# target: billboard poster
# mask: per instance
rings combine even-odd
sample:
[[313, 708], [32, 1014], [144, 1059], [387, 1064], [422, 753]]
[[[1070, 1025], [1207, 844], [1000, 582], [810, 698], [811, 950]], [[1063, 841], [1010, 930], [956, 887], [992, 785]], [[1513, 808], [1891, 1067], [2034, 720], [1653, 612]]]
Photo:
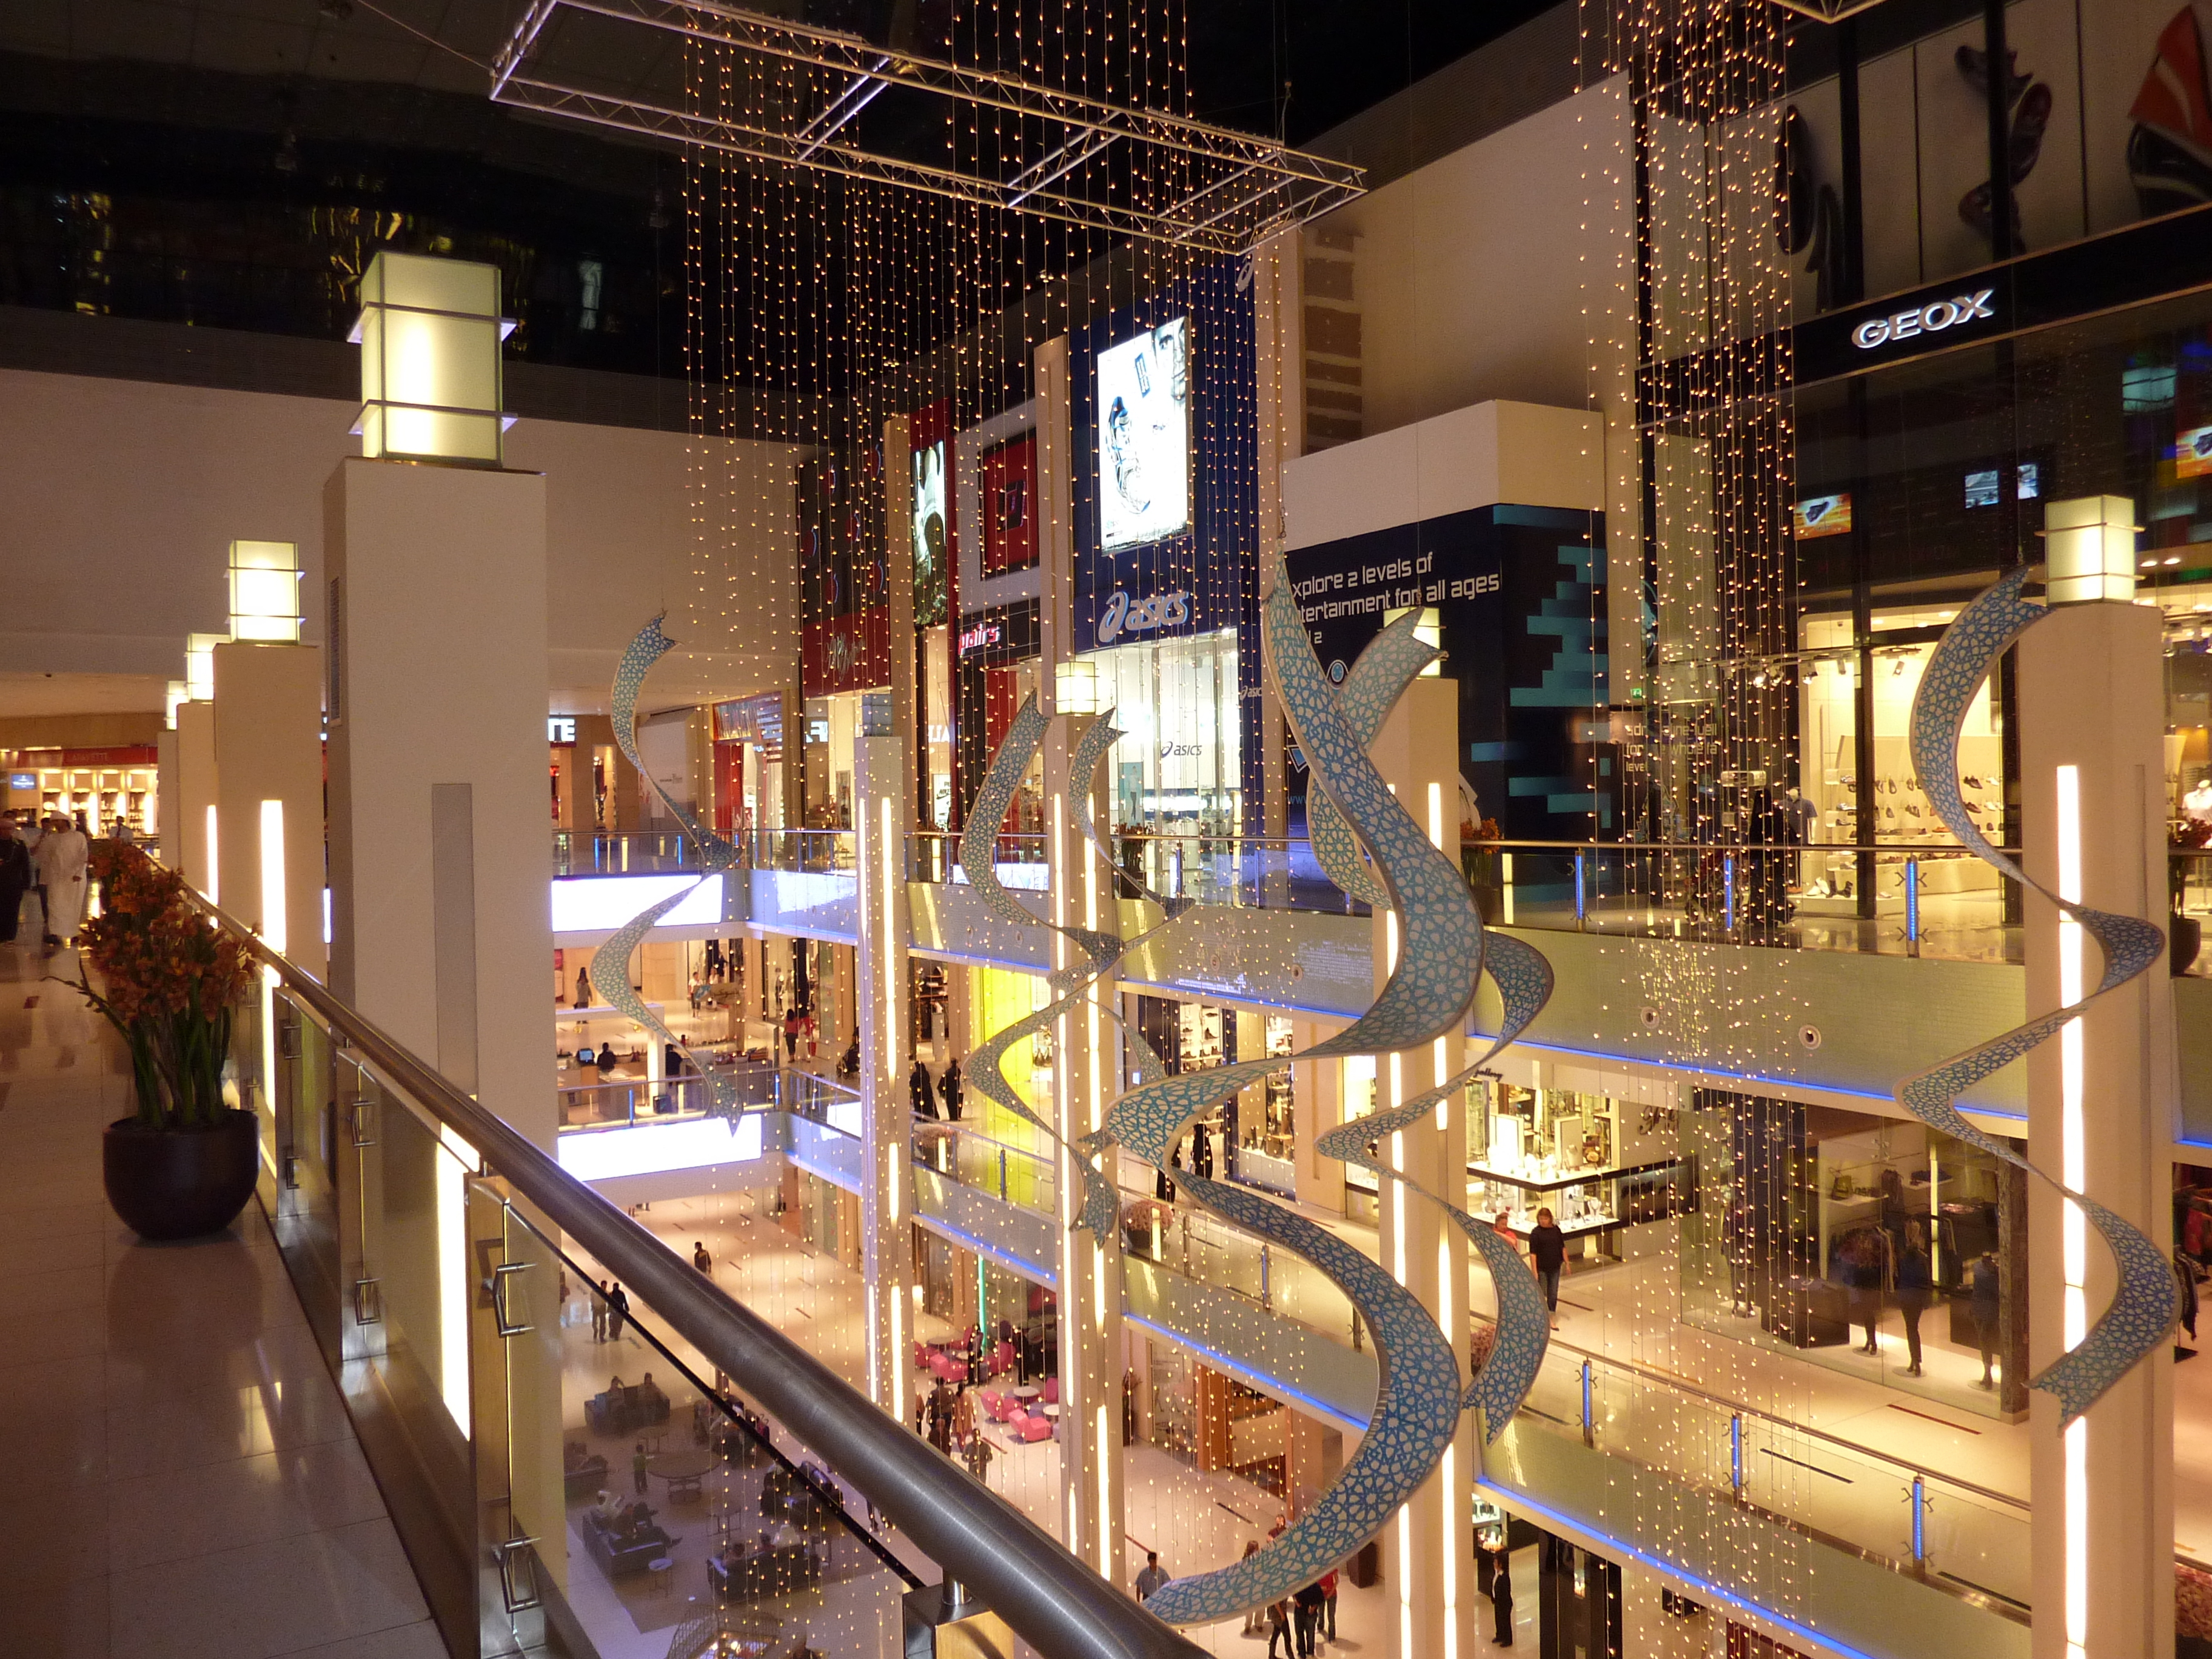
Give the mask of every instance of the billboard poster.
[[[1325, 673], [1340, 684], [1361, 650], [1399, 611], [1418, 607], [1437, 612], [1444, 677], [1457, 682], [1462, 817], [1496, 818], [1508, 839], [1582, 840], [1613, 827], [1614, 781], [1586, 740], [1592, 715], [1607, 702], [1602, 515], [1499, 505], [1292, 550], [1286, 556], [1293, 592]], [[1304, 780], [1292, 761], [1292, 834], [1302, 833]]]
[[916, 627], [932, 627], [945, 622], [948, 611], [948, 571], [951, 555], [945, 467], [947, 443], [943, 438], [912, 452], [912, 522], [914, 623]]
[[1183, 535], [1191, 524], [1191, 456], [1189, 317], [1171, 318], [1096, 353], [1095, 370], [1101, 547], [1110, 553]]

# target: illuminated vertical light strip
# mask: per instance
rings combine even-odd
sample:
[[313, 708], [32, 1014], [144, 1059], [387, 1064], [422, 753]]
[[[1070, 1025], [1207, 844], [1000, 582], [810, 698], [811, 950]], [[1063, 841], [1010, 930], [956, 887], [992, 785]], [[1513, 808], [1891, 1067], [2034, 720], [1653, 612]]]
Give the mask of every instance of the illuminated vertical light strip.
[[206, 870], [205, 895], [210, 904], [220, 904], [218, 818], [218, 810], [215, 804], [206, 805], [204, 833]]
[[261, 936], [271, 950], [282, 955], [288, 946], [283, 801], [269, 798], [259, 804], [259, 856]]
[[[260, 805], [259, 869], [262, 938], [272, 951], [282, 953], [286, 947], [287, 935], [284, 900], [283, 816], [282, 800], [264, 799]], [[259, 1021], [262, 1093], [273, 1125], [280, 1098], [277, 1066], [276, 1003], [280, 978], [275, 967], [264, 965], [261, 970]], [[210, 807], [211, 838], [215, 808]]]
[[1096, 1411], [1096, 1463], [1098, 1504], [1097, 1555], [1099, 1571], [1111, 1582], [1116, 1577], [1112, 1560], [1113, 1533], [1111, 1523], [1111, 1497], [1108, 1455], [1109, 1413], [1107, 1405], [1102, 1400]]
[[[2079, 1418], [2064, 1431], [2064, 1624], [2068, 1659], [2082, 1659], [2087, 1653], [2088, 1601], [2087, 1420]], [[2069, 1020], [2061, 1030], [2062, 1181], [2068, 1188], [2081, 1192], [2086, 1184], [2083, 1028], [2079, 1017]], [[2057, 883], [2059, 896], [2070, 904], [2081, 902], [2083, 866], [2078, 766], [2063, 765], [2056, 769]], [[2063, 1200], [2063, 1338], [2068, 1352], [2080, 1345], [2086, 1333], [2086, 1218], [2078, 1204]], [[2070, 915], [2062, 912], [2058, 929], [2059, 994], [2062, 1007], [2076, 1004], [2083, 994], [2082, 929]]]
[[452, 1128], [441, 1128], [433, 1152], [437, 1234], [441, 1395], [464, 1438], [471, 1435], [470, 1311], [473, 1284], [469, 1267], [466, 1181], [470, 1160], [466, 1143]]
[[1401, 1505], [1397, 1516], [1398, 1547], [1399, 1636], [1398, 1653], [1402, 1659], [1415, 1653], [1412, 1598], [1411, 1565], [1413, 1560], [1411, 1530], [1411, 1505]]
[[[902, 1217], [901, 1185], [908, 1136], [902, 1126], [883, 1151], [887, 1166], [883, 1173], [884, 1216], [870, 1272], [868, 1322], [871, 1376], [885, 1381], [884, 1396], [896, 1419], [904, 1422], [905, 1372], [902, 1322], [894, 1278], [887, 1355], [878, 1316], [878, 1287], [888, 1264], [903, 1260], [908, 1253], [897, 1231]], [[892, 923], [897, 874], [892, 799], [886, 793], [878, 802], [878, 889], [874, 903], [882, 991], [879, 1054], [874, 1056], [873, 1082], [886, 1103], [896, 1100], [896, 1069], [904, 1051], [898, 1026], [902, 992]]]

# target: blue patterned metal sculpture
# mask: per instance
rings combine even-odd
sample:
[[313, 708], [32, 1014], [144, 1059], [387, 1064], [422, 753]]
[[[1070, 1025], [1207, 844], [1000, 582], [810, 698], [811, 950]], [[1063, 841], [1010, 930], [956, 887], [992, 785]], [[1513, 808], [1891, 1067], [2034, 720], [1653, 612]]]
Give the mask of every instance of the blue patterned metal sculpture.
[[2005, 1140], [1985, 1134], [1960, 1115], [1953, 1103], [1971, 1086], [2031, 1051], [2098, 1000], [2158, 963], [2166, 953], [2163, 932], [2152, 922], [2069, 902], [2033, 881], [2010, 858], [1991, 847], [1966, 811], [1961, 795], [1958, 747], [1961, 727], [1974, 696], [2007, 647], [2051, 612], [2021, 597], [2032, 571], [2025, 568], [2009, 574], [1968, 605], [1946, 630], [1916, 692], [1909, 732], [1913, 767], [1937, 816], [1961, 842], [2008, 879], [2039, 892], [2078, 923], [2098, 945], [2106, 964], [2097, 988], [2079, 1002], [2049, 1012], [1905, 1080], [1896, 1093], [1900, 1105], [1929, 1126], [2028, 1172], [2078, 1205], [2112, 1250], [2119, 1271], [2115, 1298], [2081, 1341], [2030, 1382], [2059, 1401], [2062, 1427], [2081, 1415], [2136, 1364], [2166, 1342], [2179, 1313], [2179, 1291], [2166, 1255], [2138, 1228], [2029, 1163]]
[[[1462, 875], [1396, 801], [1364, 754], [1390, 706], [1435, 653], [1413, 637], [1410, 621], [1385, 630], [1341, 695], [1323, 677], [1279, 568], [1263, 615], [1267, 659], [1315, 780], [1338, 809], [1329, 865], [1340, 882], [1348, 878], [1398, 911], [1401, 945], [1395, 969], [1370, 1011], [1345, 1031], [1293, 1057], [1249, 1061], [1187, 1075], [1148, 1079], [1114, 1104], [1104, 1128], [1075, 1146], [1087, 1191], [1081, 1224], [1103, 1239], [1116, 1236], [1119, 1203], [1093, 1162], [1115, 1145], [1164, 1171], [1193, 1120], [1243, 1086], [1297, 1060], [1380, 1054], [1419, 1046], [1455, 1030], [1471, 1005], [1485, 965], [1485, 933]], [[1500, 1333], [1491, 1358], [1469, 1387], [1432, 1316], [1379, 1267], [1317, 1227], [1249, 1189], [1178, 1171], [1179, 1187], [1195, 1203], [1310, 1261], [1344, 1291], [1376, 1338], [1382, 1382], [1369, 1431], [1336, 1486], [1268, 1547], [1225, 1569], [1170, 1583], [1147, 1605], [1170, 1624], [1208, 1623], [1276, 1600], [1316, 1577], [1370, 1539], [1437, 1467], [1463, 1409], [1479, 1406], [1493, 1439], [1519, 1406], [1542, 1356], [1549, 1324], [1533, 1278], [1510, 1243], [1434, 1194], [1478, 1247], [1500, 1286]], [[1040, 715], [1031, 734], [1019, 717], [980, 793], [963, 848], [971, 884], [1000, 828], [1014, 784], [1043, 729]], [[1507, 1004], [1506, 1026], [1485, 1061], [1520, 1033], [1549, 994], [1550, 971], [1538, 953], [1511, 940], [1492, 966]], [[1365, 1155], [1364, 1146], [1401, 1124], [1400, 1109], [1334, 1133], [1331, 1143], [1380, 1172], [1403, 1179]], [[1086, 982], [1110, 970], [1121, 942], [1063, 928], [1095, 963]], [[1062, 1002], [1016, 1024], [1018, 1033], [1042, 1028], [1085, 989], [1055, 975]], [[1079, 744], [1075, 787], [1083, 789], [1105, 745]], [[1470, 1070], [1412, 1107], [1414, 1119], [1473, 1077]], [[1358, 858], [1361, 841], [1374, 853], [1372, 878]]]
[[612, 726], [620, 750], [701, 848], [701, 879], [646, 909], [610, 938], [597, 951], [586, 975], [601, 1000], [647, 1030], [665, 1048], [672, 1045], [703, 1081], [708, 1110], [733, 1118], [742, 1109], [731, 1080], [711, 1059], [692, 1051], [644, 1002], [630, 986], [630, 960], [659, 919], [721, 871], [734, 869], [741, 861], [738, 848], [700, 823], [688, 805], [673, 799], [653, 777], [638, 751], [635, 731], [637, 697], [648, 671], [675, 645], [663, 632], [657, 616], [635, 635], [621, 659], [611, 689]]

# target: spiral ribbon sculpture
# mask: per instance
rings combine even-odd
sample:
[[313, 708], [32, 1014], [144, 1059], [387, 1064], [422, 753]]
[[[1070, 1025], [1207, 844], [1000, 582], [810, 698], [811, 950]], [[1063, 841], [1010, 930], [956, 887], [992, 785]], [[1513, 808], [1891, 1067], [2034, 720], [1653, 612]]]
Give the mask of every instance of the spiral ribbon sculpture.
[[1910, 746], [1914, 769], [1936, 815], [1960, 842], [2006, 878], [2042, 894], [2096, 940], [2106, 966], [2097, 987], [2080, 1001], [2052, 1011], [1904, 1080], [1895, 1096], [1905, 1109], [1928, 1126], [2029, 1173], [2079, 1206], [2112, 1252], [2119, 1272], [2115, 1298], [2080, 1342], [2030, 1382], [2059, 1401], [2062, 1427], [2081, 1416], [2142, 1359], [2165, 1343], [2179, 1311], [2179, 1292], [2168, 1260], [2149, 1237], [2129, 1222], [2035, 1166], [2002, 1139], [1982, 1133], [1953, 1104], [1965, 1091], [2039, 1046], [2100, 998], [2152, 968], [2166, 954], [2164, 936], [2154, 923], [2068, 902], [2033, 881], [2011, 859], [1990, 846], [1964, 808], [1958, 745], [1969, 705], [2005, 650], [2052, 612], [2021, 597], [2032, 570], [2026, 567], [2010, 573], [1966, 606], [1944, 632], [1917, 691], [1911, 716]]
[[[1116, 1146], [1163, 1171], [1194, 1119], [1247, 1084], [1300, 1060], [1378, 1054], [1420, 1046], [1461, 1027], [1486, 967], [1505, 1006], [1501, 1034], [1480, 1062], [1416, 1098], [1334, 1129], [1316, 1144], [1325, 1154], [1353, 1161], [1441, 1205], [1480, 1252], [1498, 1288], [1498, 1338], [1472, 1383], [1462, 1388], [1458, 1360], [1428, 1310], [1377, 1265], [1329, 1233], [1249, 1189], [1177, 1170], [1176, 1182], [1193, 1202], [1311, 1263], [1345, 1292], [1375, 1336], [1382, 1380], [1369, 1431], [1338, 1482], [1276, 1540], [1231, 1567], [1173, 1581], [1148, 1600], [1148, 1607], [1172, 1625], [1211, 1623], [1271, 1602], [1317, 1577], [1373, 1537], [1436, 1468], [1464, 1409], [1479, 1407], [1488, 1439], [1504, 1431], [1533, 1382], [1548, 1338], [1548, 1319], [1533, 1277], [1509, 1240], [1372, 1156], [1371, 1146], [1422, 1117], [1522, 1031], [1549, 996], [1552, 973], [1540, 953], [1519, 941], [1486, 935], [1462, 874], [1397, 803], [1364, 753], [1405, 687], [1437, 653], [1413, 638], [1412, 617], [1388, 627], [1364, 653], [1340, 692], [1322, 674], [1279, 566], [1263, 609], [1263, 644], [1285, 709], [1317, 785], [1316, 848], [1332, 878], [1354, 895], [1397, 909], [1401, 941], [1399, 960], [1371, 1009], [1346, 1030], [1300, 1053], [1170, 1077], [1133, 1031], [1129, 1035], [1139, 1083], [1111, 1108], [1104, 1128], [1068, 1147], [1085, 1191], [1078, 1224], [1103, 1241], [1119, 1240], [1119, 1198], [1097, 1163]], [[994, 913], [1019, 924], [1038, 921], [997, 879], [990, 857], [1018, 781], [1048, 726], [1032, 700], [1019, 711], [971, 806], [961, 848], [965, 877]], [[1056, 1000], [995, 1035], [970, 1060], [970, 1084], [1049, 1137], [1054, 1132], [1023, 1103], [999, 1066], [1007, 1049], [1072, 1011], [1133, 945], [1098, 930], [1060, 927], [1084, 962], [1052, 977]], [[1086, 810], [1090, 780], [1115, 736], [1108, 714], [1093, 720], [1076, 744], [1069, 789], [1080, 834], [1113, 866]], [[1373, 852], [1373, 873], [1361, 861], [1360, 842]]]

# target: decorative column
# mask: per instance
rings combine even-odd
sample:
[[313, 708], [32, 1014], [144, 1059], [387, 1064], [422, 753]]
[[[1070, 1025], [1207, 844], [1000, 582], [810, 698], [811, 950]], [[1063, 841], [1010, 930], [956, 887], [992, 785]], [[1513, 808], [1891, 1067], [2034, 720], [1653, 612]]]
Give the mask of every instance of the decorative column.
[[296, 963], [320, 977], [325, 972], [323, 915], [325, 874], [324, 775], [321, 722], [323, 664], [321, 649], [312, 645], [240, 640], [215, 647], [216, 696], [212, 705], [218, 824], [218, 888], [222, 905]]
[[162, 800], [161, 842], [165, 861], [172, 863], [191, 887], [219, 902], [222, 894], [215, 861], [220, 842], [214, 706], [211, 683], [205, 698], [180, 702], [176, 708], [176, 800]]
[[[1472, 1415], [1463, 1415], [1440, 1464], [1383, 1532], [1384, 1589], [1390, 1606], [1390, 1651], [1396, 1659], [1471, 1659], [1475, 1649], [1470, 1492], [1480, 1466]], [[1370, 752], [1381, 775], [1434, 843], [1458, 861], [1457, 684], [1442, 678], [1418, 678], [1391, 711]], [[1469, 1269], [1464, 1237], [1427, 1199], [1410, 1197], [1386, 1178], [1380, 1182], [1379, 1237], [1382, 1265], [1434, 1315], [1463, 1369], [1469, 1352], [1467, 1300]], [[1395, 1133], [1382, 1149], [1385, 1161], [1439, 1195], [1464, 1203], [1466, 1134], [1464, 1094], [1454, 1094], [1417, 1127]], [[1419, 1048], [1378, 1057], [1379, 1103], [1391, 1107], [1434, 1087], [1460, 1067], [1464, 1042], [1455, 1031]], [[1379, 993], [1395, 964], [1399, 939], [1395, 915], [1380, 911], [1373, 917], [1374, 982]]]
[[[2030, 876], [2051, 891], [2100, 909], [2165, 922], [2167, 912], [2161, 614], [2130, 602], [2134, 561], [2131, 503], [2120, 497], [2050, 502], [2045, 517], [2052, 604], [2065, 613], [2030, 631], [2017, 646], [2025, 863]], [[2035, 1659], [2117, 1659], [2173, 1650], [2172, 1351], [2163, 1344], [2063, 1432], [2056, 1401], [2039, 1389], [2030, 1401]], [[2170, 1247], [2172, 1146], [2176, 1132], [2173, 1007], [2167, 972], [2159, 964], [2109, 994], [2028, 1056], [2030, 1159]], [[2075, 1205], [2029, 1182], [2028, 1353], [2037, 1372], [2075, 1345], [2114, 1293], [2112, 1261]], [[2028, 1016], [2071, 1004], [2097, 986], [2103, 966], [2096, 945], [2047, 900], [2030, 891], [2025, 910]], [[2070, 542], [2111, 541], [2119, 575], [2068, 580], [2076, 550]]]
[[[1074, 1226], [1083, 1195], [1073, 1158], [1062, 1151], [1058, 1174], [1061, 1481], [1066, 1547], [1110, 1582], [1126, 1583], [1121, 1426], [1124, 1352], [1121, 1241], [1100, 1240]], [[1095, 823], [1106, 808], [1105, 792], [1094, 779], [1070, 779], [1071, 755], [1090, 717], [1069, 711], [1054, 716], [1043, 750], [1053, 923], [1117, 933], [1116, 907], [1097, 852], [1079, 833], [1070, 808], [1070, 789], [1089, 795]], [[1115, 988], [1111, 980], [1091, 984], [1082, 1000], [1054, 1025], [1054, 1105], [1055, 1127], [1063, 1142], [1073, 1142], [1099, 1128], [1119, 1089], [1119, 1033], [1109, 1016]], [[1086, 960], [1071, 940], [1053, 934], [1052, 963], [1054, 970], [1082, 967]]]
[[858, 992], [864, 1159], [860, 1189], [862, 1267], [866, 1282], [867, 1362], [870, 1396], [902, 1423], [909, 1419], [910, 1345], [913, 1336], [911, 1115], [905, 1076], [914, 1057], [907, 1026], [910, 913], [905, 860], [905, 742], [888, 731], [888, 719], [870, 720], [864, 713], [864, 729], [855, 744], [855, 854], [859, 890]]

